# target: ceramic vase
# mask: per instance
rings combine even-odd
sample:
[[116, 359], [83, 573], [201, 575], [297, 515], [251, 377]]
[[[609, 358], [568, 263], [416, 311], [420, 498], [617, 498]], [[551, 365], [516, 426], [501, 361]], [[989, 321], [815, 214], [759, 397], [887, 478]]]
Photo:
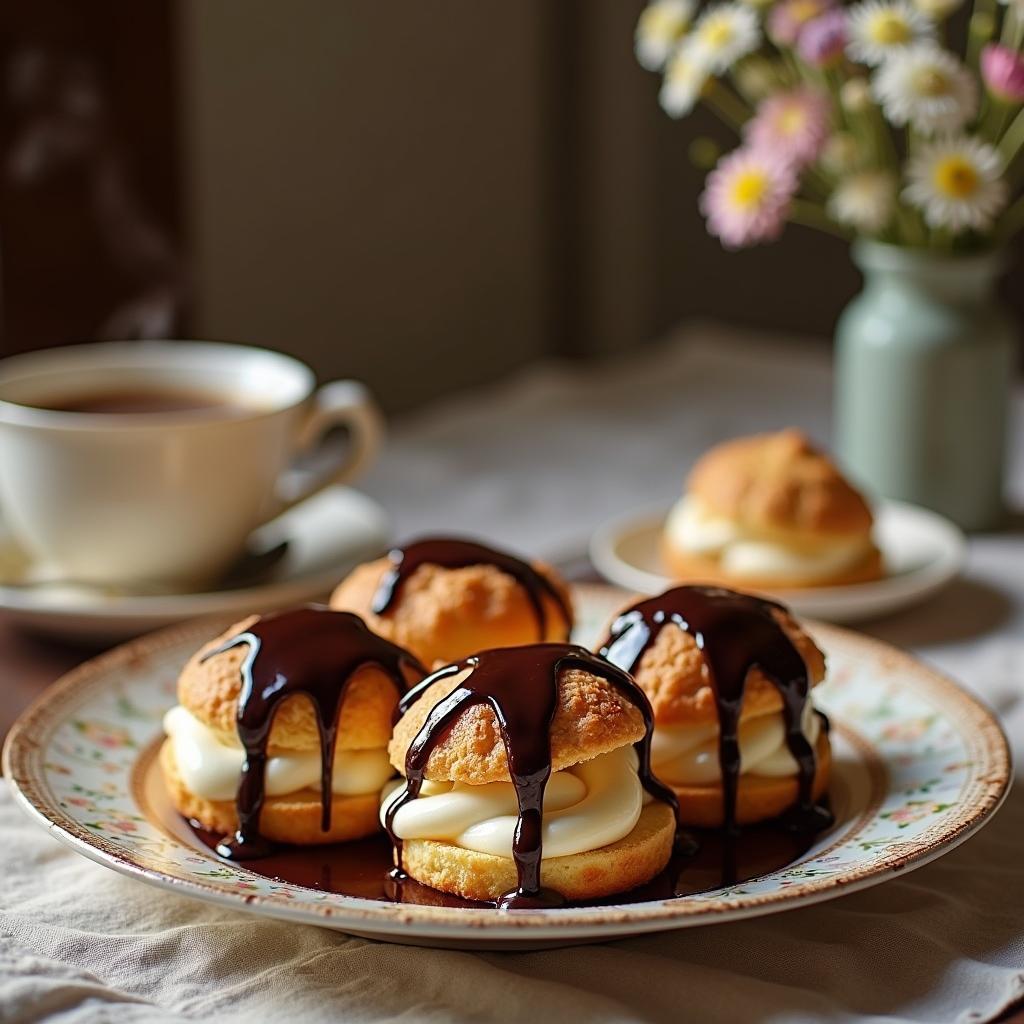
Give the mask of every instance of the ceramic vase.
[[1003, 481], [1009, 400], [1019, 338], [1015, 323], [996, 295], [996, 285], [1005, 267], [1001, 253], [958, 256], [862, 241], [853, 246], [852, 257], [865, 276], [863, 289], [844, 310], [837, 324], [836, 409], [837, 451], [846, 470], [873, 494], [920, 504], [946, 515], [967, 530], [997, 527], [1004, 513]]

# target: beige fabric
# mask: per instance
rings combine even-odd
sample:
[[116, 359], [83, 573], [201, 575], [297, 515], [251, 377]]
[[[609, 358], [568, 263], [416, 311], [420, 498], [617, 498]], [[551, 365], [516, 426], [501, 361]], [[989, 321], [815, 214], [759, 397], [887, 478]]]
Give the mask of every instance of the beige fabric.
[[378, 944], [311, 927], [265, 921], [174, 896], [114, 874], [65, 849], [21, 814], [4, 786], [0, 791], [4, 878], [0, 892], [0, 1020], [10, 1024], [49, 1019], [68, 1024], [109, 1020], [159, 1022], [211, 1019], [221, 1022], [320, 1021], [651, 1021], [738, 1024], [770, 1018], [774, 1021], [923, 1021], [988, 1020], [1024, 991], [1024, 887], [1019, 844], [1024, 831], [1024, 790], [972, 843], [909, 877], [829, 904], [754, 921], [570, 949], [527, 953], [467, 953]]
[[[440, 951], [371, 943], [316, 928], [271, 922], [206, 906], [124, 879], [69, 852], [24, 816], [0, 783], [0, 1021], [12, 1024], [47, 1019], [63, 1024], [205, 1020], [259, 1024], [265, 1021], [653, 1021], [725, 1024], [837, 1021], [987, 1022], [1024, 993], [1024, 791], [1014, 793], [993, 823], [956, 852], [900, 880], [820, 906], [740, 923], [556, 951], [511, 954]], [[716, 337], [705, 346], [681, 347], [609, 371], [539, 371], [497, 395], [476, 396], [401, 431], [369, 486], [396, 513], [402, 535], [437, 528], [478, 532], [544, 557], [581, 548], [591, 528], [608, 515], [674, 496], [681, 473], [703, 447], [727, 434], [796, 424], [825, 439], [829, 388], [825, 351]], [[967, 576], [930, 605], [866, 628], [883, 639], [912, 648], [974, 687], [1002, 713], [1020, 758], [1024, 745], [1024, 539], [1019, 535], [974, 539]], [[1017, 446], [1015, 482], [1024, 488], [1024, 449]]]

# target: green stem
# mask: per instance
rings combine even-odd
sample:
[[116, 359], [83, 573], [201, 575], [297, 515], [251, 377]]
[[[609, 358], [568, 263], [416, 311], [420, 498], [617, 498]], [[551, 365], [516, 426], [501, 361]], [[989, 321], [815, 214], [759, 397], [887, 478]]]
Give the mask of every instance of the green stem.
[[869, 109], [867, 116], [874, 132], [877, 146], [879, 166], [887, 165], [892, 169], [897, 171], [900, 166], [900, 161], [892, 134], [881, 113], [879, 107], [873, 104]]
[[985, 43], [989, 42], [996, 26], [996, 9], [995, 0], [976, 0], [968, 28], [967, 63], [972, 70], [978, 71], [980, 52]]
[[717, 80], [712, 78], [708, 82], [702, 94], [708, 104], [723, 121], [739, 132], [752, 115], [752, 111], [743, 100], [730, 89]]
[[1019, 11], [1015, 3], [1011, 3], [1008, 8], [1003, 21], [1001, 40], [1003, 44], [1018, 51], [1024, 41], [1024, 18]]
[[927, 244], [928, 238], [927, 230], [918, 212], [902, 203], [897, 203], [896, 222], [898, 232], [906, 244], [914, 246], [923, 246]]
[[830, 184], [825, 175], [813, 167], [808, 167], [804, 172], [804, 185], [815, 194], [815, 198], [824, 200], [831, 193], [832, 189]]
[[1007, 168], [1014, 160], [1024, 143], [1024, 110], [1020, 110], [999, 141], [998, 148]]
[[1000, 100], [991, 97], [986, 104], [983, 115], [976, 130], [976, 134], [990, 141], [993, 145], [998, 144], [1009, 119], [1012, 115], [1013, 110], [1011, 106]]
[[782, 50], [781, 54], [783, 62], [789, 74], [790, 78], [789, 85], [794, 86], [798, 85], [804, 77], [802, 66], [796, 59], [792, 52], [788, 50]]
[[788, 215], [788, 220], [793, 223], [816, 229], [848, 241], [851, 235], [832, 221], [823, 207], [816, 203], [804, 199], [794, 198], [791, 203]]
[[1020, 196], [1000, 217], [996, 237], [999, 241], [1004, 243], [1008, 241], [1019, 231], [1024, 227], [1024, 196]]

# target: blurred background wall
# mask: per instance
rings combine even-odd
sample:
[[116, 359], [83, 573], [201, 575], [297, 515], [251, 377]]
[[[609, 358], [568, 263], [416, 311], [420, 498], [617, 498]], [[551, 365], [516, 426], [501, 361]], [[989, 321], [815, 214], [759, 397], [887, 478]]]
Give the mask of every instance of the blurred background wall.
[[[542, 355], [584, 357], [649, 345], [682, 319], [702, 317], [828, 337], [835, 317], [859, 284], [841, 243], [791, 227], [778, 245], [733, 254], [706, 235], [696, 204], [702, 176], [687, 159], [691, 139], [707, 132], [730, 144], [726, 132], [700, 116], [674, 124], [656, 106], [658, 80], [635, 65], [631, 39], [641, 0], [396, 0], [145, 0], [32, 0], [0, 11], [0, 48], [4, 77], [0, 211], [0, 345], [5, 352], [102, 336], [188, 335], [265, 344], [297, 353], [325, 376], [355, 375], [367, 378], [393, 411], [495, 377]], [[1020, 281], [1007, 285], [1010, 299], [1024, 310]]]

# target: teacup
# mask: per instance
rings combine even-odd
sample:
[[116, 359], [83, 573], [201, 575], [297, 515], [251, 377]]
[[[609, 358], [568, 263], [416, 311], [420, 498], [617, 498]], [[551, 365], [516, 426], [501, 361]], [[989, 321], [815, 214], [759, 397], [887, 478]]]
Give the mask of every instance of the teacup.
[[[54, 577], [99, 584], [192, 584], [213, 580], [243, 552], [246, 539], [256, 527], [335, 482], [353, 479], [375, 456], [383, 435], [382, 415], [364, 385], [352, 380], [338, 381], [317, 388], [313, 372], [298, 360], [273, 351], [231, 344], [184, 341], [95, 343], [20, 355], [0, 362], [0, 512], [18, 544]], [[349, 428], [350, 440], [346, 455], [312, 478], [297, 469], [295, 462], [336, 425]]]

